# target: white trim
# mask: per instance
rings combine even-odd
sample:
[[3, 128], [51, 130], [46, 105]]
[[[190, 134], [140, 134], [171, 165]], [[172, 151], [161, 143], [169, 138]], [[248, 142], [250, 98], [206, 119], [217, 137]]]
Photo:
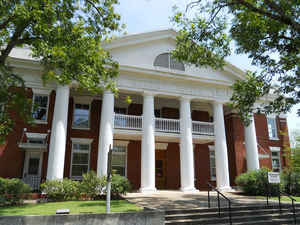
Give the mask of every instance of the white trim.
[[270, 155], [268, 154], [259, 154], [259, 159], [265, 159], [270, 158]]
[[168, 146], [168, 143], [155, 143], [155, 149], [162, 150], [166, 150]]
[[271, 152], [280, 152], [280, 149], [282, 148], [278, 147], [271, 146], [269, 147]]
[[89, 138], [71, 138], [72, 144], [74, 143], [83, 144], [91, 144], [93, 141], [93, 139]]
[[46, 133], [38, 133], [26, 132], [26, 137], [30, 139], [30, 138], [39, 139], [45, 139], [47, 137], [48, 133], [44, 134]]
[[127, 148], [127, 147], [129, 143], [129, 141], [121, 140], [114, 140], [113, 142], [113, 146], [123, 146]]
[[215, 166], [215, 174], [216, 172], [216, 163], [215, 150], [215, 146], [213, 145], [208, 145], [209, 151], [209, 164], [210, 180], [212, 181], [216, 181], [216, 176], [212, 176], [212, 172], [210, 171], [212, 171], [211, 162], [210, 164], [211, 158], [211, 152], [214, 152]]
[[48, 95], [49, 96], [52, 90], [53, 89], [44, 89], [36, 88], [32, 88], [32, 91], [34, 95]]

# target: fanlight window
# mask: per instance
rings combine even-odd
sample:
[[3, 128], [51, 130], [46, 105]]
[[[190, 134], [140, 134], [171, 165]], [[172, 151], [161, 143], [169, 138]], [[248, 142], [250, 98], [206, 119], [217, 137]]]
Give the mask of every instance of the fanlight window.
[[183, 63], [178, 61], [172, 57], [170, 53], [164, 53], [157, 56], [154, 62], [154, 66], [164, 67], [167, 68], [176, 70], [185, 71], [185, 68]]

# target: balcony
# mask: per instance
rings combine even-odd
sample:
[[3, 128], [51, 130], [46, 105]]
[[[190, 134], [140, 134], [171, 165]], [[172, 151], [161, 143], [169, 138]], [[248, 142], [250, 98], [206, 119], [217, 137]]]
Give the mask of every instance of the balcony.
[[117, 129], [135, 130], [142, 130], [142, 116], [138, 116], [121, 114], [115, 114], [114, 119], [114, 128]]
[[195, 135], [201, 135], [214, 136], [214, 123], [208, 122], [192, 121], [192, 133]]
[[[114, 129], [132, 130], [142, 131], [143, 121], [143, 116], [128, 115], [122, 114], [115, 114], [114, 119]], [[175, 133], [179, 134], [180, 132], [180, 120], [178, 119], [156, 118], [155, 119], [155, 131], [159, 132], [168, 133]], [[214, 136], [214, 123], [208, 122], [192, 121], [192, 131], [193, 135], [197, 135]]]

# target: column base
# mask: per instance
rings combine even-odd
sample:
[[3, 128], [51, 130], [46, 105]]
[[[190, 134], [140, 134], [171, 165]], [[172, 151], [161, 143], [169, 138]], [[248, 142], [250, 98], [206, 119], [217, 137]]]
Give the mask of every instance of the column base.
[[181, 192], [188, 193], [197, 193], [200, 191], [198, 190], [194, 187], [181, 187], [180, 190]]
[[235, 192], [235, 190], [229, 186], [225, 187], [227, 186], [223, 187], [218, 187], [217, 189], [222, 192]]
[[141, 193], [154, 193], [158, 190], [154, 187], [155, 188], [146, 187], [144, 188], [140, 188], [139, 191]]

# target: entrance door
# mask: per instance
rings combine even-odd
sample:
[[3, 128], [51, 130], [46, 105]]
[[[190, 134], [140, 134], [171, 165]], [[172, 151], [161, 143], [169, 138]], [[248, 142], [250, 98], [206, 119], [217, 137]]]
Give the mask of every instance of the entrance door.
[[39, 188], [41, 178], [41, 174], [42, 162], [43, 154], [42, 152], [26, 151], [25, 153], [25, 157], [23, 175], [23, 181], [28, 184], [34, 189], [32, 190], [38, 190]]
[[155, 172], [156, 188], [159, 189], [165, 189], [166, 187], [166, 151], [164, 150], [156, 150], [155, 157]]

